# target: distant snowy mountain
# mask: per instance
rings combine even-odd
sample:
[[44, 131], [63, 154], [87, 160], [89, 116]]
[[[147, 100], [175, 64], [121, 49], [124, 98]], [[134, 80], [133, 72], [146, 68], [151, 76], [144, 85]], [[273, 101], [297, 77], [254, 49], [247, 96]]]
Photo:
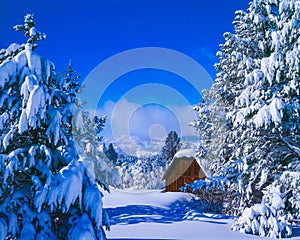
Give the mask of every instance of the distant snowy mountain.
[[181, 137], [181, 146], [182, 144], [181, 148], [184, 149], [191, 149], [195, 151], [196, 152], [197, 152], [199, 145], [199, 137], [198, 137], [194, 135], [190, 136], [185, 136]]
[[147, 156], [155, 155], [159, 153], [162, 145], [163, 145], [163, 140], [158, 139], [146, 140], [148, 139], [143, 139], [137, 136], [122, 135], [121, 137], [117, 138], [105, 138], [103, 139], [103, 143], [107, 144], [112, 143], [116, 151], [120, 154], [124, 154], [134, 156], [138, 156], [142, 155]]
[[[104, 142], [107, 146], [110, 142], [114, 145], [115, 149], [118, 153], [124, 153], [128, 155], [135, 156], [152, 156], [160, 154], [161, 150], [165, 143], [165, 139], [154, 138], [150, 139], [144, 139], [138, 136], [134, 135], [128, 136], [130, 135], [123, 135], [120, 137], [115, 139], [113, 138], [103, 138], [103, 144]], [[185, 136], [181, 138], [182, 148], [190, 148], [197, 151], [199, 139], [195, 136]]]

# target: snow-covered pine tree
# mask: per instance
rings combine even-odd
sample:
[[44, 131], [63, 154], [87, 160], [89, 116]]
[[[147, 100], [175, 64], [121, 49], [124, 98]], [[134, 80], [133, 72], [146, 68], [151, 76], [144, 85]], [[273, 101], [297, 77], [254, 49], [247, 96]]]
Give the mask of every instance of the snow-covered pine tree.
[[104, 142], [102, 145], [102, 150], [105, 155], [106, 155], [107, 149], [106, 144]]
[[11, 59], [15, 56], [21, 51], [25, 49], [25, 44], [21, 44], [21, 45], [16, 43], [12, 43], [7, 49], [1, 49], [0, 52], [0, 63], [1, 63], [5, 60]]
[[108, 147], [105, 153], [106, 157], [111, 161], [113, 165], [116, 165], [118, 157], [118, 155], [114, 148], [112, 143], [111, 142], [108, 146]]
[[[252, 71], [255, 73], [255, 81], [259, 81], [260, 74], [257, 68], [257, 61], [265, 56], [268, 52], [268, 31], [276, 25], [275, 17], [270, 9], [270, 5], [265, 1], [257, 1], [250, 5], [251, 13], [247, 13], [242, 11], [237, 11], [234, 22], [235, 34], [228, 33], [224, 33], [225, 43], [220, 45], [221, 49], [217, 54], [220, 60], [216, 65], [217, 75], [216, 83], [211, 87], [210, 94], [215, 100], [209, 110], [215, 113], [212, 126], [212, 132], [218, 132], [218, 129], [223, 128], [223, 134], [216, 134], [212, 136], [212, 142], [211, 147], [216, 146], [213, 152], [216, 157], [214, 162], [216, 166], [212, 169], [218, 174], [228, 174], [228, 167], [235, 173], [230, 173], [233, 183], [239, 185], [239, 194], [244, 189], [240, 189], [242, 184], [247, 185], [240, 177], [235, 170], [240, 168], [240, 161], [247, 162], [247, 157], [257, 149], [255, 144], [260, 145], [264, 144], [263, 134], [255, 134], [258, 132], [237, 121], [232, 121], [233, 115], [238, 120], [244, 119], [241, 114], [249, 114], [249, 108], [241, 107], [241, 112], [237, 113], [236, 104], [240, 95], [248, 88], [248, 84]], [[262, 196], [260, 191], [255, 191], [251, 196], [250, 202], [260, 201]], [[242, 199], [241, 204], [252, 204], [246, 202], [249, 200]], [[244, 180], [248, 181], [250, 177], [245, 174]], [[243, 104], [247, 105], [250, 101], [244, 100]], [[257, 93], [250, 96], [256, 99]], [[262, 51], [262, 46], [265, 46], [266, 52]], [[224, 166], [227, 167], [224, 172]]]
[[[137, 157], [129, 156], [126, 157], [122, 154], [122, 164], [118, 168], [122, 179], [122, 183], [124, 188], [130, 188], [139, 190], [144, 189], [161, 189], [164, 185], [164, 181], [161, 179], [165, 171], [165, 163], [162, 163], [160, 155], [149, 156], [142, 155]], [[130, 159], [134, 157], [134, 160]]]
[[[34, 19], [34, 14], [27, 14], [24, 18], [24, 24], [22, 25], [17, 25], [13, 28], [17, 31], [23, 31], [25, 36], [29, 36], [28, 43], [29, 43], [33, 44], [32, 48], [36, 48], [37, 46], [36, 41], [40, 41], [46, 38], [46, 34], [40, 32], [36, 30]], [[6, 49], [1, 49], [0, 52], [0, 63], [4, 61], [5, 60], [11, 59], [15, 56], [21, 51], [25, 49], [25, 44], [21, 44], [13, 43]]]
[[[235, 34], [225, 33], [225, 44], [221, 45], [221, 51], [217, 53], [221, 61], [215, 66], [218, 72], [216, 82], [210, 91], [211, 96], [217, 96], [210, 109], [213, 111], [223, 105], [227, 119], [227, 131], [224, 137], [225, 141], [219, 153], [219, 166], [223, 166], [223, 171], [218, 172], [228, 176], [240, 197], [239, 205], [242, 216], [235, 225], [235, 229], [243, 232], [273, 237], [283, 237], [291, 234], [285, 220], [287, 215], [299, 219], [299, 199], [296, 200], [299, 193], [295, 188], [300, 169], [299, 142], [300, 125], [299, 118], [299, 55], [299, 12], [300, 0], [294, 0], [263, 0], [254, 0], [250, 4], [247, 12], [237, 11], [234, 23], [235, 29]], [[224, 152], [230, 153], [224, 157]], [[213, 129], [215, 124], [211, 124]]]
[[133, 173], [132, 175], [130, 164], [127, 162], [123, 162], [119, 168], [119, 173], [121, 177], [122, 183], [123, 188], [131, 188], [133, 185]]
[[14, 28], [15, 31], [23, 31], [25, 36], [29, 36], [27, 43], [30, 43], [32, 47], [32, 50], [34, 50], [37, 46], [36, 42], [39, 41], [43, 40], [46, 38], [46, 34], [42, 33], [36, 29], [35, 24], [34, 18], [34, 14], [26, 14], [24, 18], [24, 24], [20, 25], [15, 25]]
[[131, 165], [130, 171], [133, 177], [133, 189], [141, 190], [146, 189], [159, 189], [163, 187], [164, 185], [162, 178], [164, 171], [163, 172], [163, 167], [158, 164], [157, 159], [158, 161], [158, 156], [154, 156], [152, 157], [148, 156], [144, 157], [140, 156], [137, 161], [132, 167]]
[[198, 157], [202, 158], [202, 159], [206, 157], [208, 149], [210, 145], [210, 141], [212, 132], [211, 131], [212, 123], [211, 123], [209, 107], [212, 103], [209, 100], [209, 91], [205, 89], [201, 92], [202, 98], [200, 102], [196, 107], [195, 105], [194, 109], [197, 113], [197, 119], [191, 122], [190, 125], [191, 126], [195, 129], [195, 132], [198, 136], [200, 140], [199, 145], [199, 147], [197, 153]]
[[73, 68], [71, 60], [70, 59], [67, 68], [64, 72], [63, 76], [65, 80], [67, 85], [67, 89], [70, 95], [72, 102], [76, 102], [77, 100], [77, 93], [80, 92], [81, 86], [79, 81], [80, 77], [80, 76], [76, 74], [76, 72]]
[[[299, 146], [299, 122], [299, 75], [299, 1], [254, 1], [250, 4], [249, 13], [243, 17], [253, 22], [248, 31], [254, 31], [250, 37], [254, 49], [258, 49], [251, 59], [245, 78], [244, 86], [235, 98], [235, 108], [229, 115], [233, 125], [233, 133], [239, 132], [241, 137], [238, 156], [243, 158], [246, 170], [242, 173], [242, 180], [245, 187], [241, 207], [245, 208], [264, 201], [264, 190], [269, 188], [272, 183], [277, 181], [288, 172], [299, 172], [300, 156], [295, 146]], [[290, 206], [289, 197], [293, 195], [290, 185], [282, 185], [276, 191], [284, 200], [286, 206]], [[281, 235], [288, 234], [284, 228], [277, 231], [269, 229], [260, 233], [274, 237]], [[299, 212], [299, 203], [297, 207], [283, 207], [283, 212], [293, 214]], [[252, 233], [260, 234], [253, 229]], [[249, 37], [240, 34], [242, 38]], [[273, 217], [278, 217], [276, 212]], [[268, 205], [273, 206], [271, 201]]]
[[25, 35], [29, 35], [30, 41], [24, 45], [25, 49], [0, 63], [0, 149], [0, 177], [1, 181], [0, 194], [0, 234], [2, 239], [105, 239], [104, 226], [109, 227], [107, 214], [102, 208], [102, 195], [94, 178], [85, 167], [83, 160], [79, 159], [69, 130], [72, 124], [71, 120], [74, 104], [74, 97], [77, 87], [75, 82], [66, 80], [62, 75], [54, 73], [54, 64], [32, 51], [37, 46], [35, 41], [45, 38], [34, 27], [33, 15], [26, 15], [24, 26], [15, 28], [25, 30]]
[[[105, 148], [101, 149], [100, 145], [103, 138], [100, 134], [104, 128], [106, 120], [106, 116], [100, 117], [96, 115], [92, 117], [90, 113], [91, 112], [83, 111], [83, 103], [77, 93], [84, 91], [85, 87], [80, 85], [78, 79], [80, 78], [73, 69], [70, 61], [68, 65], [68, 69], [65, 71], [64, 78], [68, 86], [68, 90], [71, 97], [75, 103], [76, 108], [73, 111], [73, 122], [71, 132], [76, 143], [76, 149], [79, 156], [90, 173], [96, 180], [100, 186], [109, 192], [109, 186], [118, 187], [122, 187], [121, 180], [118, 171], [113, 164], [111, 164], [105, 155]], [[75, 93], [72, 89], [76, 89]]]
[[100, 134], [103, 129], [106, 120], [106, 116], [99, 117], [95, 115], [93, 119], [88, 112], [79, 111], [76, 115], [75, 120], [76, 124], [74, 124], [73, 131], [74, 137], [77, 144], [77, 151], [79, 155], [84, 162], [85, 166], [96, 179], [100, 186], [102, 186], [105, 190], [109, 191], [109, 186], [118, 187], [122, 187], [121, 179], [115, 165], [106, 157], [105, 152], [101, 149], [100, 144], [102, 140], [102, 136]]
[[222, 167], [221, 160], [226, 157], [223, 151], [227, 133], [229, 132], [226, 132], [227, 128], [225, 114], [225, 107], [224, 102], [218, 100], [222, 98], [217, 94], [213, 96], [214, 92], [211, 90], [206, 90], [206, 89], [201, 92], [202, 97], [201, 102], [193, 108], [197, 113], [197, 119], [193, 121], [190, 125], [194, 127], [197, 134], [198, 134], [200, 141], [198, 150], [196, 154], [202, 161], [206, 168], [218, 172]]
[[176, 131], [170, 131], [165, 141], [165, 144], [162, 149], [161, 155], [163, 160], [168, 164], [170, 163], [176, 153], [180, 148], [180, 139]]

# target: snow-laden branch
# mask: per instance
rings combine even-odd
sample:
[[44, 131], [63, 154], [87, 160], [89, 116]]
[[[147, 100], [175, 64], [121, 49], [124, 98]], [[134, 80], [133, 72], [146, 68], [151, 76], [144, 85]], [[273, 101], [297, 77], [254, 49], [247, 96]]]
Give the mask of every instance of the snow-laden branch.
[[291, 144], [285, 139], [284, 138], [281, 134], [280, 137], [280, 138], [285, 145], [300, 159], [300, 148], [297, 147]]

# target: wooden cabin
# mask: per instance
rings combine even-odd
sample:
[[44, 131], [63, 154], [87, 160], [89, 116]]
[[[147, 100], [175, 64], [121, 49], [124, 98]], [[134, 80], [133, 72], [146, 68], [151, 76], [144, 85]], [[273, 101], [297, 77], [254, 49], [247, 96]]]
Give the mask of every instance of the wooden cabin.
[[162, 179], [166, 181], [166, 191], [174, 192], [178, 192], [180, 187], [184, 186], [185, 183], [190, 183], [196, 180], [202, 179], [206, 179], [206, 174], [201, 165], [199, 161], [191, 150], [182, 150], [177, 152], [172, 160], [171, 164], [166, 171]]

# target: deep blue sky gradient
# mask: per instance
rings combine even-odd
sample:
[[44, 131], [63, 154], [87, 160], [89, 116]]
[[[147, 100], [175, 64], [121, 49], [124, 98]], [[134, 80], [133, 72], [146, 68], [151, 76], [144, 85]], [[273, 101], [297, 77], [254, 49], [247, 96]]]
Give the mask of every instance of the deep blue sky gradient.
[[25, 41], [22, 33], [13, 32], [12, 25], [23, 23], [23, 16], [27, 13], [35, 13], [37, 26], [39, 30], [46, 33], [48, 38], [39, 45], [37, 52], [53, 61], [56, 65], [57, 71], [63, 71], [70, 58], [76, 70], [83, 78], [100, 62], [113, 55], [126, 50], [139, 47], [163, 47], [173, 49], [188, 55], [200, 63], [214, 79], [215, 73], [213, 65], [218, 60], [215, 56], [219, 44], [223, 42], [223, 33], [227, 31], [233, 31], [232, 23], [235, 10], [240, 9], [247, 10], [249, 0], [211, 0], [207, 1], [197, 0], [90, 0], [81, 1], [55, 0], [50, 1], [42, 0], [0, 0], [0, 48], [4, 48], [13, 42], [21, 43]]

